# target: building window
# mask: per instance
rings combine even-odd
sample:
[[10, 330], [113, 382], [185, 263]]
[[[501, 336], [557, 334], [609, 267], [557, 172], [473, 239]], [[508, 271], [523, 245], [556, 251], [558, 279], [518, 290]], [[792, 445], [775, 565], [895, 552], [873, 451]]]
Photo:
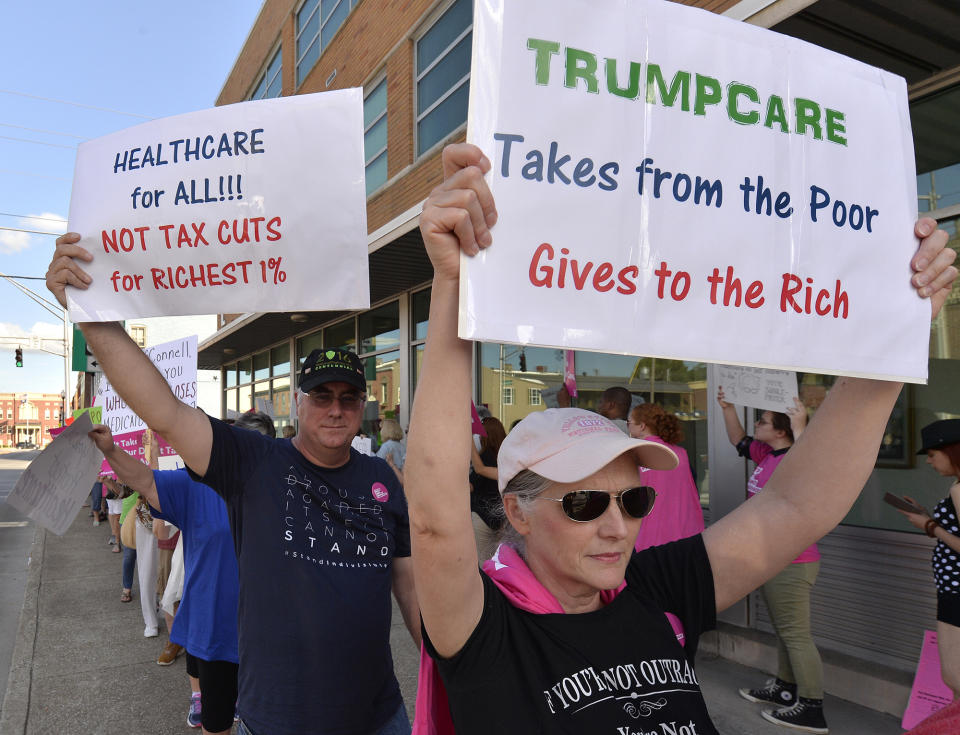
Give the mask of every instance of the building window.
[[50, 421], [50, 410], [48, 407], [44, 412], [44, 420]]
[[417, 152], [421, 155], [466, 121], [469, 90], [472, 34], [472, 0], [456, 0], [416, 43], [416, 100]]
[[142, 325], [131, 325], [129, 329], [130, 335], [134, 342], [143, 350], [147, 345], [146, 336], [146, 326]]
[[282, 91], [282, 58], [281, 49], [278, 48], [263, 74], [254, 91], [251, 95], [252, 100], [281, 97]]
[[503, 405], [510, 406], [514, 404], [513, 397], [513, 386], [504, 386], [502, 390]]
[[367, 196], [386, 182], [388, 176], [387, 165], [387, 85], [384, 77], [364, 99], [364, 141], [366, 190]]
[[529, 405], [534, 406], [540, 406], [542, 402], [540, 389], [536, 388], [527, 388], [528, 396], [528, 401]]
[[296, 82], [298, 86], [315, 64], [330, 41], [359, 0], [306, 0], [297, 15], [296, 47], [297, 51], [296, 74]]

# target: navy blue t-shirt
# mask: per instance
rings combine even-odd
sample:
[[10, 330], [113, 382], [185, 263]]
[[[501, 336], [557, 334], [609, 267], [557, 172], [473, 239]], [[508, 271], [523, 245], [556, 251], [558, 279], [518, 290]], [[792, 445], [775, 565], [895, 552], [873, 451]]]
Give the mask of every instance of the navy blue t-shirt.
[[240, 583], [239, 614], [239, 714], [255, 733], [298, 735], [303, 732], [336, 734], [376, 732], [403, 703], [394, 673], [390, 647], [392, 558], [410, 555], [408, 507], [394, 472], [384, 460], [351, 451], [347, 464], [331, 470], [309, 463], [288, 439], [274, 439], [212, 419], [213, 443], [208, 471], [201, 479], [226, 499], [238, 559]]

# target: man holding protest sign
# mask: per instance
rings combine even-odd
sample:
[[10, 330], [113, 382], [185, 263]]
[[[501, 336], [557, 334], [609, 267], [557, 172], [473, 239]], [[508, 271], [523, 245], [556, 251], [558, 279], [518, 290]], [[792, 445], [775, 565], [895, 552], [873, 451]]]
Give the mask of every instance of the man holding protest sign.
[[[901, 383], [840, 377], [808, 428], [764, 490], [696, 537], [631, 554], [641, 520], [653, 504], [649, 488], [637, 487], [637, 465], [665, 468], [676, 465], [676, 456], [662, 445], [626, 438], [605, 418], [571, 408], [530, 413], [509, 435], [498, 456], [500, 488], [508, 521], [524, 540], [519, 549], [504, 546], [478, 573], [464, 469], [469, 461], [469, 406], [472, 343], [458, 337], [462, 253], [472, 257], [494, 244], [490, 229], [498, 218], [493, 196], [484, 175], [492, 166], [479, 148], [467, 144], [450, 146], [443, 152], [444, 183], [433, 191], [422, 209], [421, 232], [434, 268], [427, 343], [420, 379], [432, 389], [417, 391], [404, 474], [410, 502], [414, 562], [428, 650], [446, 688], [452, 722], [458, 733], [599, 732], [717, 732], [710, 720], [692, 666], [698, 635], [712, 627], [717, 612], [726, 609], [779, 571], [805, 547], [831, 530], [850, 508], [870, 474], [889, 414], [901, 389]], [[921, 219], [914, 229], [921, 242], [911, 261], [913, 287], [939, 312], [957, 275], [947, 237], [931, 219]], [[682, 621], [686, 645], [681, 649], [663, 614], [672, 613]], [[422, 708], [418, 702], [417, 719], [443, 715], [443, 707]], [[421, 685], [438, 682], [421, 666]]]
[[[301, 733], [397, 733], [409, 730], [389, 647], [391, 586], [412, 636], [419, 645], [419, 615], [413, 586], [406, 501], [395, 475], [385, 461], [351, 451], [350, 444], [360, 425], [367, 392], [363, 366], [354, 352], [316, 349], [303, 363], [296, 398], [299, 433], [292, 439], [274, 439], [232, 427], [178, 401], [164, 379], [118, 323], [84, 323], [80, 326], [117, 394], [176, 449], [195, 478], [214, 488], [226, 501], [239, 563], [239, 711], [242, 733], [294, 735]], [[92, 281], [76, 261], [92, 262], [93, 256], [76, 244], [81, 236], [71, 233], [60, 237], [47, 277], [48, 289], [66, 306], [65, 286], [85, 289]]]

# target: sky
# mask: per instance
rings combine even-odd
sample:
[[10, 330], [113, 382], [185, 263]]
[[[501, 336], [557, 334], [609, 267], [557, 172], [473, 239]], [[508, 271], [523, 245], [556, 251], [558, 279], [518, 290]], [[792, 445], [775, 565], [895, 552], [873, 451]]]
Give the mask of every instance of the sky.
[[[261, 8], [262, 0], [168, 0], [162, 4], [107, 0], [80, 3], [53, 0], [43, 3], [4, 3], [4, 30], [0, 43], [0, 229], [0, 252], [0, 274], [44, 277], [54, 248], [55, 236], [33, 234], [12, 230], [34, 230], [60, 234], [66, 231], [77, 144], [153, 119], [212, 107]], [[15, 368], [15, 344], [4, 338], [33, 336], [63, 338], [63, 322], [8, 282], [0, 278], [0, 392], [61, 392], [64, 388], [63, 358], [31, 349], [24, 340], [24, 368]], [[51, 301], [55, 300], [39, 279], [18, 281]], [[76, 378], [72, 373], [69, 394]]]

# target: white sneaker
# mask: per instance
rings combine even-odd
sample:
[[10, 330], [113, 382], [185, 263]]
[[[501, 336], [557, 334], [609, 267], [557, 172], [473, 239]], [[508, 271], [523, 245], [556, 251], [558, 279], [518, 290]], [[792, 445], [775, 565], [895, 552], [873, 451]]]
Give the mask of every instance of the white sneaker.
[[93, 526], [96, 527], [100, 525], [100, 521], [98, 516], [95, 515], [93, 519]]
[[158, 637], [158, 628], [156, 627], [147, 626], [144, 630], [144, 637]]

